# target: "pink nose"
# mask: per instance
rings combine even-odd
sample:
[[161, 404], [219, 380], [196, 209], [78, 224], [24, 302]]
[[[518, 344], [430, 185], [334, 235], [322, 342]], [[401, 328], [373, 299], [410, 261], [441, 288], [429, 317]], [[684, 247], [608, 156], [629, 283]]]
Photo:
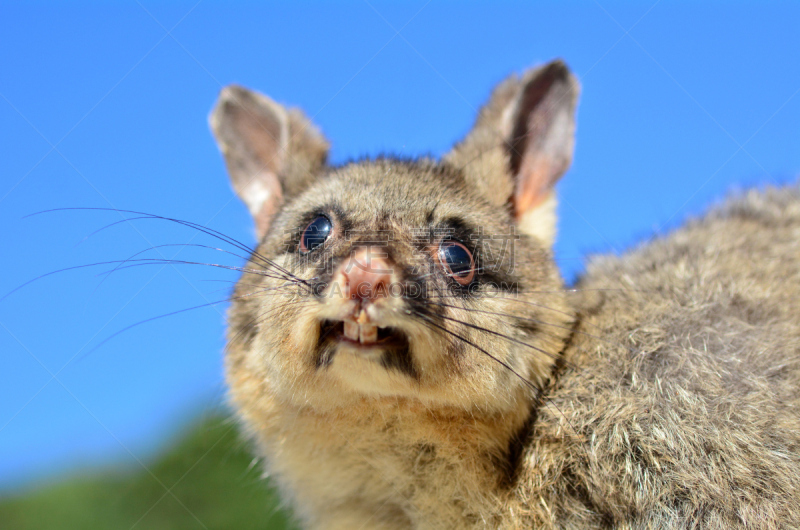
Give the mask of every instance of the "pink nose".
[[388, 296], [392, 278], [394, 265], [388, 258], [384, 249], [377, 247], [364, 247], [355, 251], [342, 266], [341, 271], [344, 278], [344, 296], [349, 299], [372, 300]]

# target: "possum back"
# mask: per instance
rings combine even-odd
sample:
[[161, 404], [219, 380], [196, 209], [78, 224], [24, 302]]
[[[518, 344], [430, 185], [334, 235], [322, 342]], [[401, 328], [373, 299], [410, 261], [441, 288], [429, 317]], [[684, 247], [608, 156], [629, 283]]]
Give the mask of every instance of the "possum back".
[[519, 497], [525, 499], [532, 523], [579, 527], [604, 526], [625, 521], [633, 527], [699, 526], [712, 528], [800, 526], [800, 266], [800, 188], [794, 187], [753, 191], [730, 201], [666, 237], [647, 244], [621, 257], [603, 257], [593, 260], [579, 286], [581, 320], [567, 353], [567, 361], [550, 394], [553, 406], [543, 406], [531, 446], [527, 450]]

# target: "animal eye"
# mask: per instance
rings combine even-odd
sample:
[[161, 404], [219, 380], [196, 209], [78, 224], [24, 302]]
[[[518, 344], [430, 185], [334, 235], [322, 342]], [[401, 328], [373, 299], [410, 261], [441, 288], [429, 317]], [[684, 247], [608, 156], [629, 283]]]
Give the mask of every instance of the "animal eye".
[[331, 233], [332, 229], [332, 223], [326, 216], [320, 215], [310, 222], [303, 232], [300, 238], [299, 248], [300, 252], [305, 253], [311, 252], [323, 244], [327, 240]]
[[473, 255], [463, 244], [452, 241], [445, 241], [440, 244], [438, 253], [439, 261], [445, 269], [446, 273], [461, 285], [466, 285], [470, 283], [475, 275]]

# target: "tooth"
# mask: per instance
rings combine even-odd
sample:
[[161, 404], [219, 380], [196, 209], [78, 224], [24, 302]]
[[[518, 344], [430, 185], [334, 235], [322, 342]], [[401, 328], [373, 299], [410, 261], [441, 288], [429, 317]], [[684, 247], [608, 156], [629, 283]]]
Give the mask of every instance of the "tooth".
[[361, 324], [359, 327], [360, 337], [360, 341], [362, 344], [369, 343], [373, 343], [377, 341], [378, 330], [377, 326], [365, 324]]
[[356, 322], [348, 321], [344, 321], [344, 335], [349, 339], [355, 341], [359, 341], [359, 330], [360, 326]]

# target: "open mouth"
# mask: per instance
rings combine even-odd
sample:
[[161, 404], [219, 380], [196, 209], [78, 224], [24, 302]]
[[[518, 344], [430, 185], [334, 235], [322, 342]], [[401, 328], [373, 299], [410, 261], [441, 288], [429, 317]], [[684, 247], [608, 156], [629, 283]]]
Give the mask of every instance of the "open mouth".
[[327, 320], [322, 323], [320, 334], [320, 343], [331, 340], [358, 347], [367, 348], [395, 349], [408, 347], [408, 341], [406, 335], [398, 329], [390, 327], [381, 327], [369, 324], [360, 324], [354, 321], [335, 321]]
[[409, 341], [407, 335], [399, 329], [391, 327], [381, 327], [368, 324], [359, 324], [354, 321], [339, 321], [327, 320], [322, 323], [318, 346], [319, 350], [318, 367], [328, 366], [332, 361], [340, 345], [361, 352], [364, 357], [377, 362], [385, 368], [399, 371], [413, 378], [418, 377], [409, 349]]

